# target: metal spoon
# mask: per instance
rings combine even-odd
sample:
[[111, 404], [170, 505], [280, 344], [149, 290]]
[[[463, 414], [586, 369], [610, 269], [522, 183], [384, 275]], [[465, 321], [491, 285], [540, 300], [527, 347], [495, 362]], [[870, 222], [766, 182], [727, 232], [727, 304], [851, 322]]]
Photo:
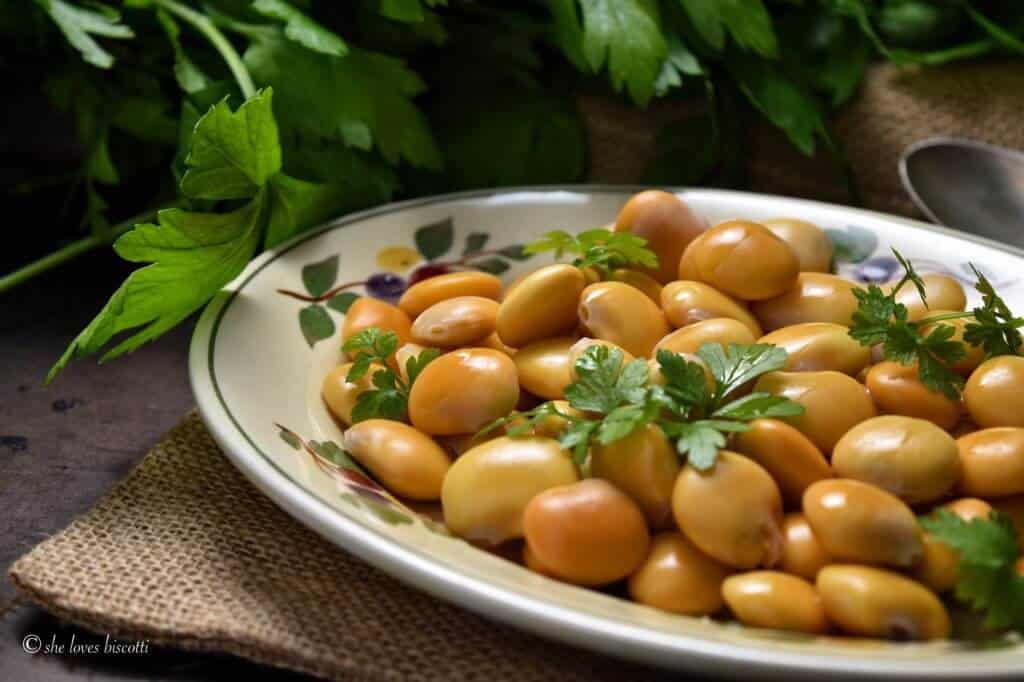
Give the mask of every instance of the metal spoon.
[[1006, 148], [964, 139], [946, 138], [931, 138], [913, 144], [906, 149], [900, 161], [899, 170], [904, 187], [920, 210], [934, 222], [1017, 246], [1024, 246], [1024, 153]]

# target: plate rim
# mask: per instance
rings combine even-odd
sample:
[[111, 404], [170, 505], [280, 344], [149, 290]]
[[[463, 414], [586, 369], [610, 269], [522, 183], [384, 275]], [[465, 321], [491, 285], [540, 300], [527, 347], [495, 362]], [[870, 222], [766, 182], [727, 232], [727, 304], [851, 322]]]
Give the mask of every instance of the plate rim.
[[[651, 188], [676, 193], [694, 191], [740, 201], [744, 198], [773, 199], [860, 215], [933, 231], [987, 246], [1024, 258], [1024, 249], [976, 235], [891, 214], [796, 197], [696, 187], [598, 184], [570, 184], [566, 185], [538, 185], [473, 190], [414, 198], [344, 215], [301, 234], [257, 256], [206, 307], [196, 325], [189, 348], [189, 379], [201, 418], [221, 450], [243, 475], [282, 509], [327, 540], [403, 582], [443, 600], [488, 618], [552, 639], [642, 663], [663, 662], [671, 656], [681, 659], [673, 667], [729, 666], [734, 672], [758, 670], [810, 678], [824, 673], [847, 676], [884, 676], [905, 679], [951, 679], [1004, 677], [1023, 669], [1008, 662], [978, 660], [978, 666], [928, 668], [928, 660], [904, 659], [840, 658], [810, 653], [757, 649], [751, 658], [752, 647], [682, 634], [667, 635], [651, 632], [638, 625], [604, 619], [534, 598], [484, 580], [466, 576], [426, 555], [392, 542], [388, 537], [337, 512], [281, 469], [241, 428], [222, 396], [212, 361], [220, 322], [239, 291], [268, 265], [296, 247], [327, 232], [348, 227], [366, 219], [440, 203], [524, 193], [629, 194]], [[629, 640], [631, 647], [622, 647], [622, 640]]]

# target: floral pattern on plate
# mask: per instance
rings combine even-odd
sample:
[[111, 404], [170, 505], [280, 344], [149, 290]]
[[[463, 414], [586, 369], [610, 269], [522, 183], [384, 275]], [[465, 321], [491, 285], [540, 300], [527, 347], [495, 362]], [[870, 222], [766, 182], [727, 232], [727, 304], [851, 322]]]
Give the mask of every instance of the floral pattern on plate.
[[[307, 264], [300, 271], [305, 293], [289, 289], [278, 289], [278, 293], [310, 304], [298, 310], [298, 322], [304, 338], [311, 349], [318, 341], [330, 338], [337, 329], [330, 310], [344, 314], [361, 295], [352, 289], [362, 289], [364, 295], [391, 302], [397, 301], [409, 286], [428, 278], [458, 270], [478, 270], [500, 275], [509, 269], [509, 260], [523, 261], [532, 257], [524, 252], [522, 244], [510, 244], [497, 249], [486, 249], [491, 236], [487, 231], [467, 233], [460, 257], [444, 260], [454, 246], [454, 226], [452, 217], [419, 227], [413, 234], [416, 249], [405, 246], [391, 246], [380, 249], [376, 256], [376, 265], [383, 271], [374, 273], [362, 280], [336, 284], [341, 254], [336, 254], [319, 261]], [[402, 274], [414, 267], [406, 278]]]

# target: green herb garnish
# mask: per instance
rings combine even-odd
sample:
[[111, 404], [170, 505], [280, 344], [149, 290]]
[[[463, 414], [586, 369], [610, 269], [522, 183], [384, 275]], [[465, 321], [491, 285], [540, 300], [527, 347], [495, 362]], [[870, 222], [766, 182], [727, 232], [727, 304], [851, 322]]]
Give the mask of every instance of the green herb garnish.
[[1019, 355], [1024, 340], [1019, 330], [1024, 324], [1024, 318], [1015, 317], [1005, 302], [999, 297], [994, 288], [984, 275], [972, 263], [971, 267], [977, 278], [976, 289], [983, 297], [983, 305], [972, 309], [971, 316], [975, 319], [965, 326], [964, 338], [966, 342], [984, 349], [988, 357], [1003, 355]]
[[664, 387], [650, 384], [648, 364], [638, 358], [624, 365], [622, 350], [599, 345], [588, 347], [574, 364], [578, 379], [565, 389], [566, 399], [572, 407], [585, 412], [585, 417], [561, 413], [554, 402], [546, 402], [530, 411], [513, 413], [490, 424], [481, 433], [506, 425], [509, 437], [524, 436], [551, 416], [563, 417], [569, 424], [559, 438], [560, 446], [572, 452], [574, 461], [582, 465], [593, 442], [605, 445], [626, 437], [642, 426], [655, 423], [676, 443], [676, 449], [694, 467], [703, 471], [713, 466], [719, 449], [725, 446], [727, 434], [748, 430], [747, 422], [758, 418], [795, 416], [803, 413], [803, 407], [783, 397], [757, 392], [732, 400], [728, 399], [736, 390], [762, 374], [780, 369], [785, 363], [786, 351], [770, 345], [731, 345], [727, 351], [716, 344], [705, 344], [697, 354], [708, 363], [716, 382], [715, 390], [708, 390], [704, 370], [700, 365], [668, 351], [659, 351], [657, 358], [666, 382]]
[[992, 512], [988, 519], [977, 518], [967, 521], [946, 509], [938, 509], [934, 514], [920, 518], [920, 525], [936, 539], [959, 552], [959, 578], [955, 592], [957, 599], [986, 614], [985, 626], [992, 629], [1013, 628], [1024, 631], [1024, 579], [1016, 571], [1015, 565], [1021, 555], [1017, 542], [1013, 524], [1009, 517], [999, 512]]
[[415, 381], [425, 367], [440, 355], [440, 350], [432, 348], [426, 349], [406, 361], [406, 380], [388, 366], [387, 361], [400, 345], [399, 337], [393, 332], [374, 327], [353, 335], [343, 344], [343, 351], [354, 361], [346, 377], [346, 381], [355, 382], [363, 378], [375, 363], [381, 366], [370, 377], [374, 388], [361, 392], [352, 411], [352, 423], [374, 418], [402, 420], [407, 413], [409, 393]]
[[605, 278], [611, 270], [627, 267], [642, 267], [653, 268], [659, 266], [656, 254], [646, 247], [647, 240], [625, 232], [615, 232], [600, 228], [582, 232], [574, 236], [562, 230], [548, 232], [542, 238], [527, 245], [523, 251], [528, 254], [534, 254], [552, 251], [557, 260], [567, 253], [577, 256], [572, 263], [579, 268], [594, 268], [600, 271]]

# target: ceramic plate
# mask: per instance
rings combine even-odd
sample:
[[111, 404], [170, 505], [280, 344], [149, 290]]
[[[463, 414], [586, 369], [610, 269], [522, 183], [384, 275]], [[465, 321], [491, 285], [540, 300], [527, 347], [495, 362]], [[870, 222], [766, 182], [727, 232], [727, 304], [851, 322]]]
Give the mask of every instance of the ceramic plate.
[[[545, 578], [448, 535], [444, 528], [390, 496], [357, 468], [337, 445], [342, 434], [318, 398], [321, 379], [340, 359], [339, 329], [346, 309], [358, 295], [396, 300], [410, 280], [456, 268], [479, 268], [509, 279], [549, 261], [550, 255], [523, 258], [520, 247], [551, 228], [578, 231], [610, 223], [635, 188], [589, 186], [476, 192], [428, 198], [386, 206], [337, 220], [259, 257], [209, 305], [198, 324], [190, 350], [191, 379], [201, 414], [218, 444], [243, 473], [285, 510], [330, 540], [405, 582], [479, 613], [552, 638], [652, 664], [726, 674], [833, 675], [959, 679], [1019, 675], [1024, 671], [1024, 646], [1014, 637], [970, 643], [901, 644], [844, 640], [751, 629], [707, 619], [676, 616]], [[861, 281], [888, 281], [897, 270], [890, 246], [913, 258], [919, 270], [946, 273], [971, 286], [970, 261], [983, 270], [1013, 307], [1024, 310], [1024, 251], [933, 226], [875, 213], [801, 200], [724, 191], [686, 190], [679, 193], [710, 223], [733, 217], [760, 219], [782, 215], [804, 218], [825, 227], [834, 243], [839, 273]]]

